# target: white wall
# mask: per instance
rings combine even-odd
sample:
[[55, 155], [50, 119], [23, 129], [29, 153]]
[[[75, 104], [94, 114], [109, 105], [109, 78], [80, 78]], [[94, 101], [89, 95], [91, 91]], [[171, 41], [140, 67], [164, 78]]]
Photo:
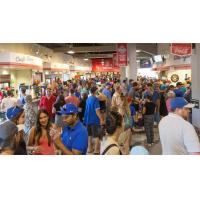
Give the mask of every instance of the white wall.
[[[200, 69], [200, 44], [196, 44], [196, 52], [193, 52], [192, 59], [192, 98], [200, 101]], [[200, 128], [200, 109], [198, 109], [194, 108], [192, 113], [192, 117], [193, 123], [196, 127]]]
[[187, 77], [191, 77], [191, 69], [186, 69], [188, 70], [169, 70], [167, 73], [167, 77], [170, 81], [171, 80], [171, 76], [174, 74], [177, 74], [179, 76], [179, 80], [180, 82], [184, 82], [185, 80], [185, 74], [187, 74]]
[[158, 76], [157, 72], [152, 70], [152, 68], [138, 68], [137, 71], [137, 75], [140, 76], [144, 76], [154, 78], [158, 78]]

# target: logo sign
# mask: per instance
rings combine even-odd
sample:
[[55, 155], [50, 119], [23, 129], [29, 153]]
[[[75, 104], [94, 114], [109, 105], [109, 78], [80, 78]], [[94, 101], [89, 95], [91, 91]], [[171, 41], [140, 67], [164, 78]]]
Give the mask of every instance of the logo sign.
[[94, 58], [96, 59], [92, 59], [92, 71], [95, 72], [118, 72], [119, 70], [119, 68], [117, 68], [113, 67], [113, 59], [111, 58], [104, 58], [100, 59], [98, 58]]
[[172, 43], [171, 46], [171, 53], [177, 56], [188, 56], [192, 54], [192, 44], [190, 43]]
[[179, 81], [179, 76], [177, 74], [173, 74], [171, 77], [171, 81], [175, 83]]
[[119, 43], [118, 45], [117, 43], [117, 54], [118, 66], [121, 67], [126, 67], [127, 65], [127, 44], [123, 43]]

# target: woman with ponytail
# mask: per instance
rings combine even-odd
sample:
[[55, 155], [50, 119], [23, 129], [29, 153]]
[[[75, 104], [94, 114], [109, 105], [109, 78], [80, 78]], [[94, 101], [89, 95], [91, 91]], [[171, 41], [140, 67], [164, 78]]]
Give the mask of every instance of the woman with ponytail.
[[101, 144], [101, 155], [120, 155], [122, 154], [120, 150], [120, 148], [118, 144], [118, 140], [120, 135], [123, 131], [123, 119], [121, 115], [117, 112], [115, 111], [111, 111], [109, 115], [107, 116], [106, 121], [106, 125], [105, 123], [106, 129], [106, 135], [102, 141]]

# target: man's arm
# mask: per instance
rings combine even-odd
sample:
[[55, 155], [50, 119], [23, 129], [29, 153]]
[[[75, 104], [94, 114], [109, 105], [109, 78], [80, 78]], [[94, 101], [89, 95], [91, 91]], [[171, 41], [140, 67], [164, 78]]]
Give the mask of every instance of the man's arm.
[[100, 111], [100, 109], [96, 109], [96, 113], [98, 117], [100, 120], [100, 124], [103, 125], [104, 124], [104, 120], [103, 116]]
[[60, 138], [60, 136], [58, 136], [54, 141], [54, 142], [56, 146], [56, 147], [60, 149], [64, 155], [80, 155], [81, 153], [81, 152], [75, 149], [71, 149], [73, 150], [71, 151], [67, 148], [65, 146], [62, 142]]

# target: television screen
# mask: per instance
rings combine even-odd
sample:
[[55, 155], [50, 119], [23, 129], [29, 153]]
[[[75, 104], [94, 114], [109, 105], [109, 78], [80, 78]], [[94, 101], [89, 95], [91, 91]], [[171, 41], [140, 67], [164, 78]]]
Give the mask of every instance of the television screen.
[[157, 55], [153, 57], [155, 58], [154, 59], [156, 63], [163, 62], [162, 56], [161, 55]]

